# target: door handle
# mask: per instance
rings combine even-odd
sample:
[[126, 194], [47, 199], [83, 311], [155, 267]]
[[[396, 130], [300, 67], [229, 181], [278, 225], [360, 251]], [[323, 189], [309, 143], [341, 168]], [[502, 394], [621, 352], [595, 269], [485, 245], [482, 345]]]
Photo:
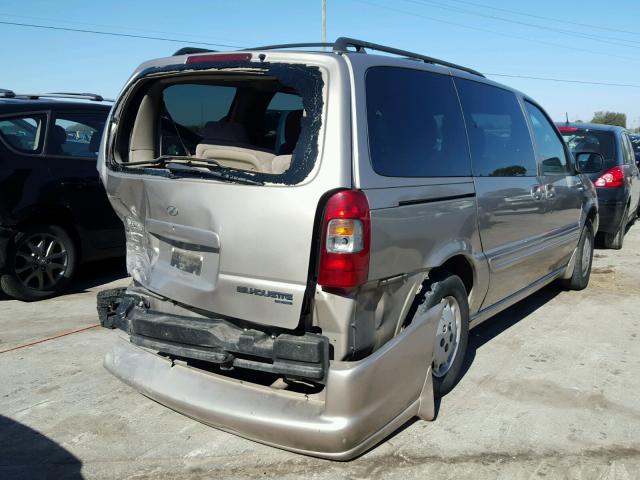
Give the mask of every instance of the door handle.
[[546, 196], [548, 198], [554, 198], [555, 196], [555, 188], [553, 184], [548, 184], [545, 186]]
[[537, 201], [541, 200], [543, 195], [543, 191], [540, 185], [535, 185], [531, 187], [530, 193], [533, 199]]

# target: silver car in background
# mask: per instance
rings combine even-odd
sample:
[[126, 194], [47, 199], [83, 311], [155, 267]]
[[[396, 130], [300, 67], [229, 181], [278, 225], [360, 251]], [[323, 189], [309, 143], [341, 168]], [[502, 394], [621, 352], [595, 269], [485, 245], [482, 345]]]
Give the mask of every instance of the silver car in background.
[[189, 50], [141, 65], [126, 84], [112, 110], [99, 158], [99, 171], [113, 206], [126, 225], [127, 265], [133, 281], [127, 289], [103, 292], [97, 301], [102, 324], [126, 332], [105, 359], [106, 369], [148, 397], [207, 424], [280, 448], [332, 459], [350, 459], [371, 447], [414, 416], [434, 419], [434, 398], [450, 391], [459, 379], [470, 329], [555, 279], [574, 290], [588, 286], [598, 212], [593, 187], [585, 173], [602, 165], [599, 155], [586, 152], [574, 160], [547, 114], [530, 97], [488, 80], [473, 70], [429, 57], [342, 37], [327, 51], [312, 51], [316, 44], [275, 46], [223, 53]]

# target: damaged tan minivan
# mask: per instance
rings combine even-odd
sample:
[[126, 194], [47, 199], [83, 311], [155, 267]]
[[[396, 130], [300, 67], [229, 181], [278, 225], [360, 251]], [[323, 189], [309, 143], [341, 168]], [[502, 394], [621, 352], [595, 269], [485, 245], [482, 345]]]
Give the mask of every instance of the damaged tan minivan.
[[572, 290], [587, 287], [598, 220], [593, 185], [583, 173], [599, 168], [602, 158], [588, 151], [573, 158], [547, 115], [531, 98], [488, 80], [473, 70], [436, 59], [375, 44], [340, 37], [327, 51], [314, 50], [318, 44], [261, 47], [248, 51], [216, 53], [191, 49], [141, 65], [125, 86], [111, 112], [97, 165], [112, 204], [126, 227], [129, 288], [101, 292], [97, 304], [103, 326], [125, 331], [105, 360], [106, 369], [148, 397], [209, 425], [284, 449], [332, 459], [350, 459], [376, 444], [412, 417], [434, 418], [434, 397], [450, 392], [460, 375], [470, 328], [556, 279]]

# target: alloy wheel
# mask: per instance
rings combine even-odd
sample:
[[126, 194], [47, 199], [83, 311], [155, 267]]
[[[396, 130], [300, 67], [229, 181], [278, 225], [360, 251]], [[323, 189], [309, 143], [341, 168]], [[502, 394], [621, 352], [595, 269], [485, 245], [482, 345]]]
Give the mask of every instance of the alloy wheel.
[[29, 236], [19, 243], [17, 248], [15, 262], [15, 274], [18, 279], [25, 287], [38, 290], [49, 290], [53, 288], [63, 279], [68, 268], [68, 252], [63, 242], [57, 236], [47, 233], [37, 233]]

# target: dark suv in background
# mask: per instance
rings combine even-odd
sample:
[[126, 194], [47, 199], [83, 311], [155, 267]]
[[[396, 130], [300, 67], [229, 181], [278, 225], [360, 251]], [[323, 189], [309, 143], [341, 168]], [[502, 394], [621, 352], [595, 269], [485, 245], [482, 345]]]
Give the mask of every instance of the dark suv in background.
[[636, 165], [640, 167], [640, 134], [630, 134], [629, 137], [632, 143], [632, 144], [634, 151], [636, 163]]
[[124, 238], [122, 224], [111, 208], [96, 170], [96, 158], [106, 119], [110, 108], [99, 95], [79, 94], [20, 95], [8, 90], [0, 90], [0, 288], [8, 295], [21, 300], [37, 300], [60, 293], [67, 287], [81, 262], [124, 255]]
[[637, 165], [633, 146], [627, 131], [622, 127], [598, 124], [576, 123], [561, 123], [558, 127], [573, 154], [577, 156], [580, 152], [600, 153], [605, 160], [601, 171], [589, 175], [597, 191], [600, 221], [598, 235], [605, 248], [621, 249], [628, 224], [635, 220], [639, 213], [640, 187], [640, 172]]

